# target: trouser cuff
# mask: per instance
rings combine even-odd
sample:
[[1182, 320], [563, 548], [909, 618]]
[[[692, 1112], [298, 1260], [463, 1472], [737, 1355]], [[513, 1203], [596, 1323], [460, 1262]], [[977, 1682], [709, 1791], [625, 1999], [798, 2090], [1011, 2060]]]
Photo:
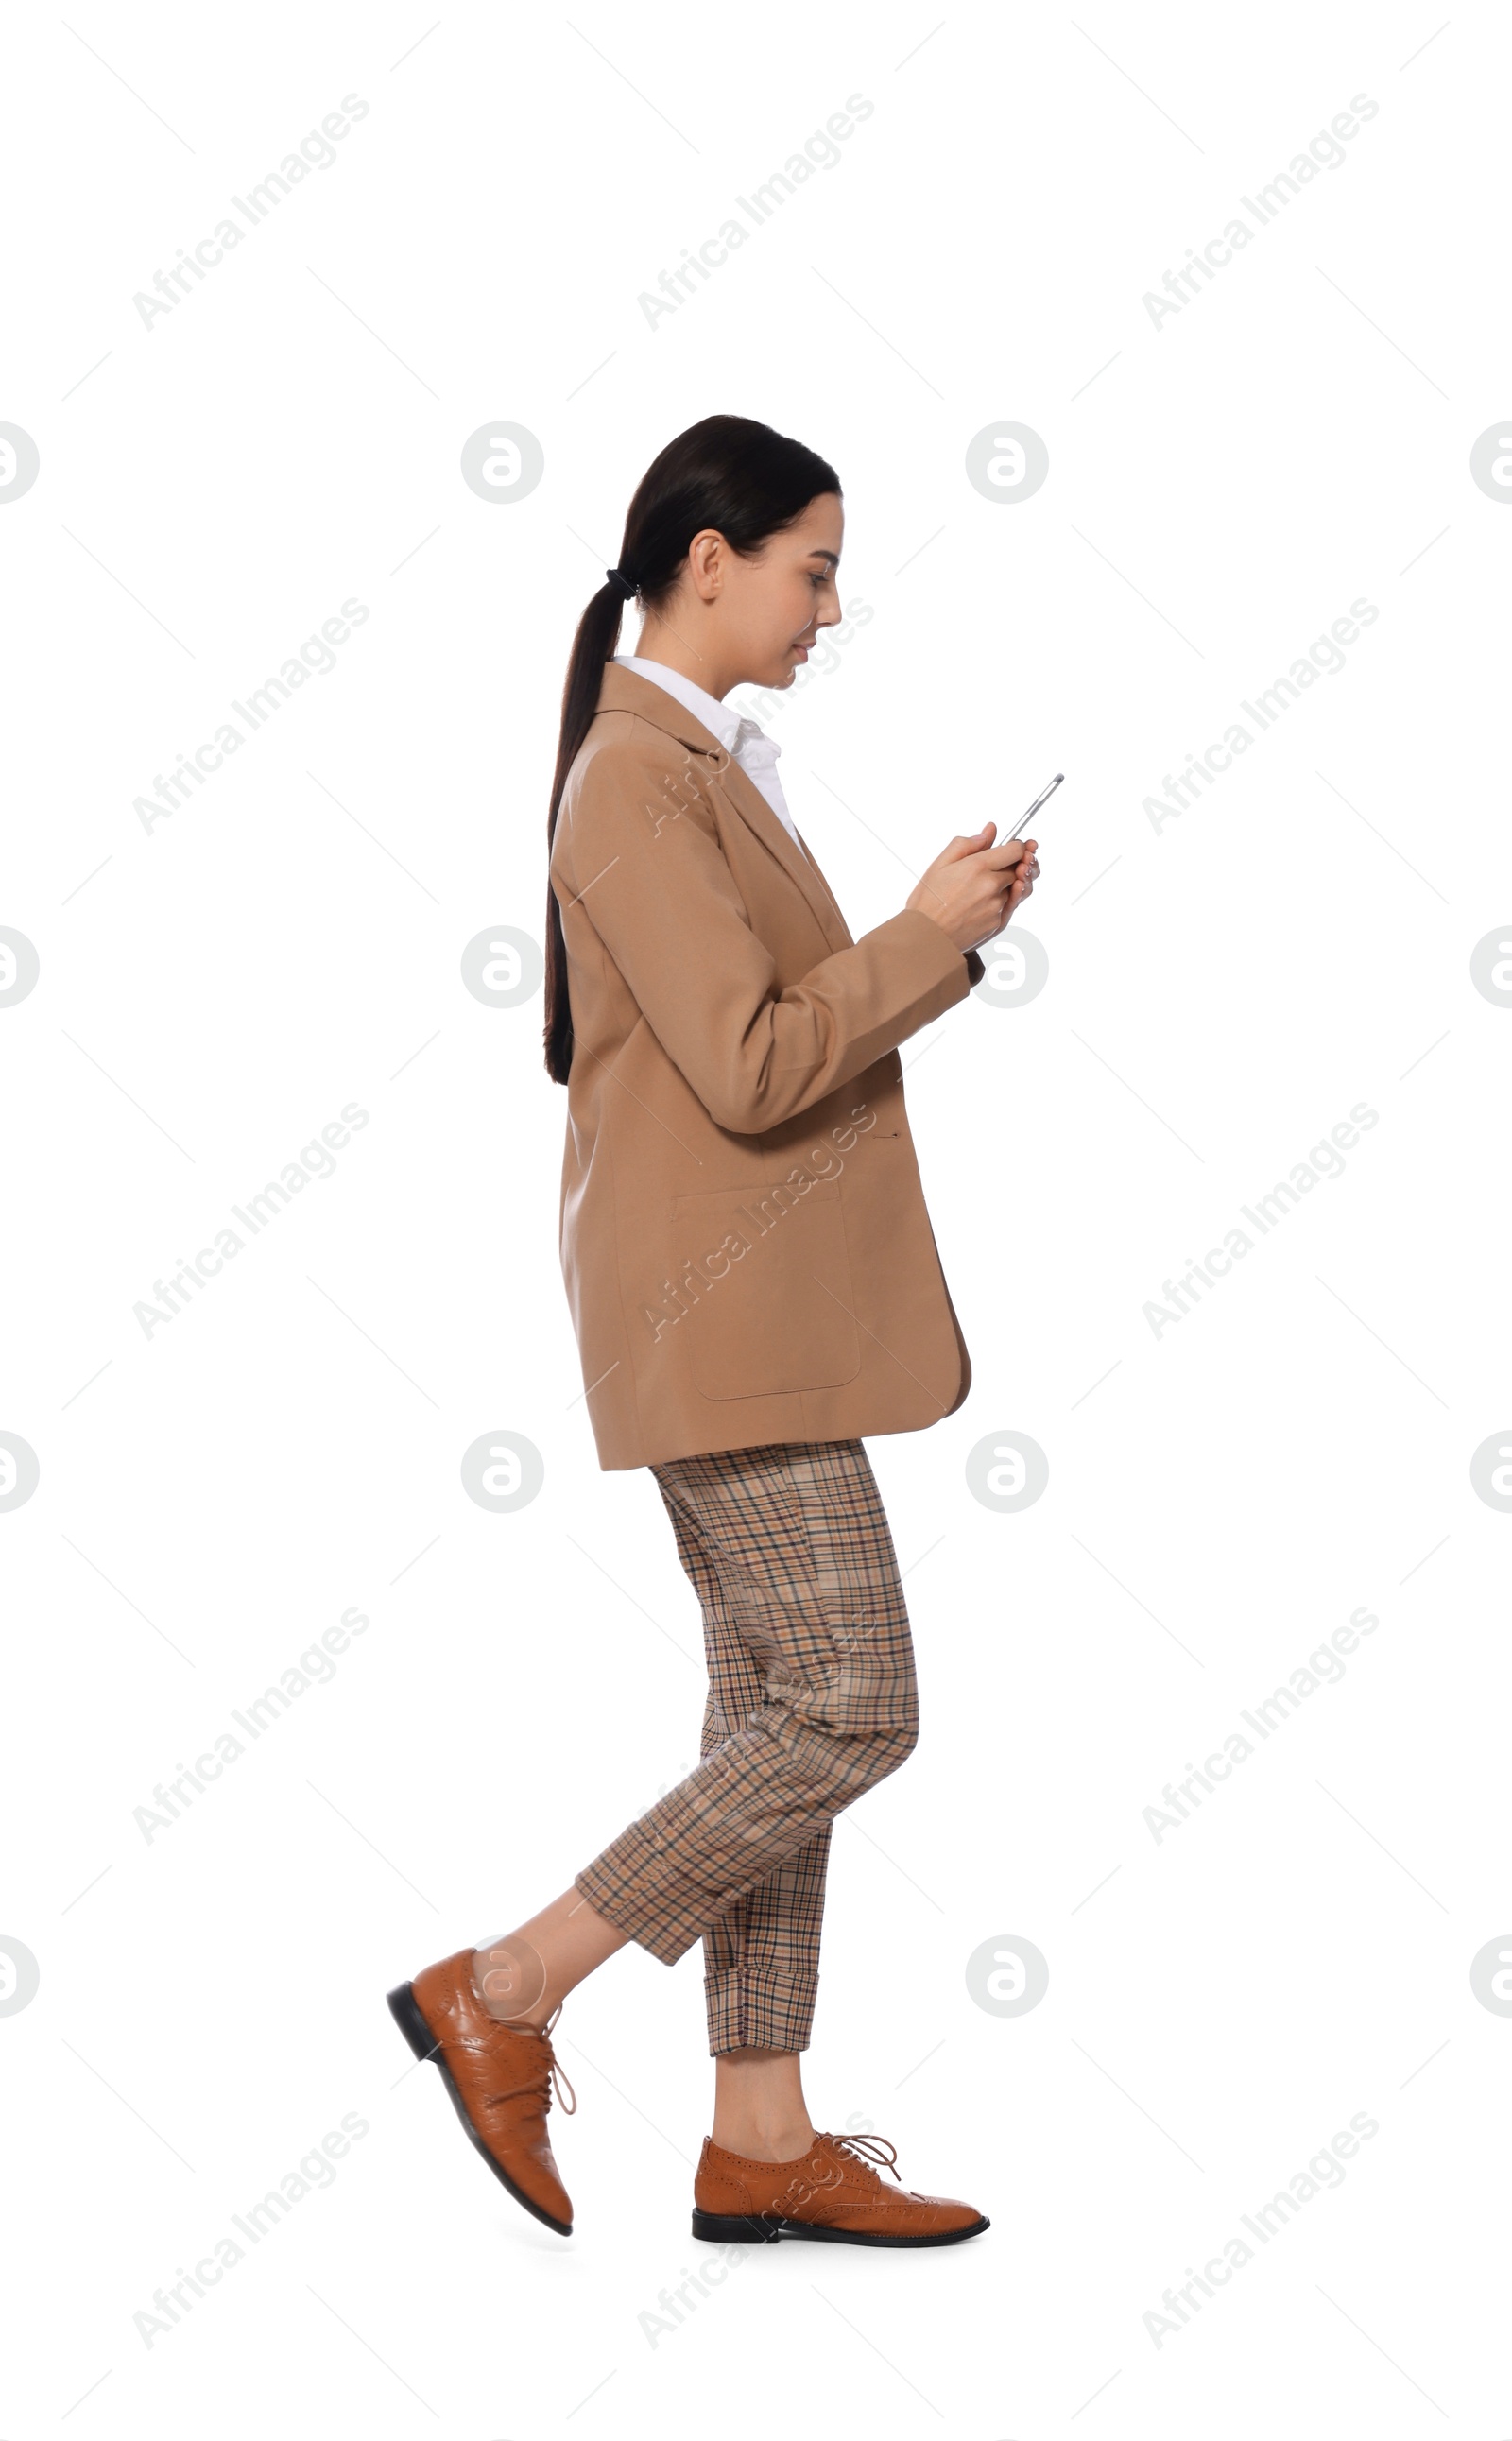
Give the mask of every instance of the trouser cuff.
[[810, 2045], [819, 1975], [794, 1976], [732, 1967], [705, 1973], [705, 1991], [711, 2056], [748, 2046], [789, 2052], [802, 2051]]
[[664, 1964], [675, 1965], [699, 1938], [701, 1928], [697, 1923], [667, 1923], [664, 1900], [660, 1908], [633, 1875], [615, 1871], [600, 1858], [574, 1875], [574, 1886], [610, 1924], [632, 1938]]

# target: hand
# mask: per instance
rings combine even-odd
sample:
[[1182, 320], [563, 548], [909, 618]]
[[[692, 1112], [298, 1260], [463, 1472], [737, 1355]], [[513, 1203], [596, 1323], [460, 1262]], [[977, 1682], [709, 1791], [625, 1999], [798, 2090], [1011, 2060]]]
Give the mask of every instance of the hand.
[[1007, 924], [1015, 909], [1030, 895], [1039, 871], [1035, 840], [995, 841], [996, 824], [990, 819], [974, 837], [956, 837], [926, 871], [906, 903], [908, 908], [927, 913], [963, 952], [997, 935]]

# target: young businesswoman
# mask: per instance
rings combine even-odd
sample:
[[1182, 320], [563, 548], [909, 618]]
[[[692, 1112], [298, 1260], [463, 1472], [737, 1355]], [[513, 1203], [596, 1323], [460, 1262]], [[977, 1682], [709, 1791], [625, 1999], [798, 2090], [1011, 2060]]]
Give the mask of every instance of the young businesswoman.
[[[631, 501], [619, 559], [581, 619], [568, 669], [549, 824], [545, 1064], [569, 1093], [559, 1246], [601, 1468], [650, 1468], [702, 1608], [710, 1681], [698, 1766], [578, 1871], [572, 1887], [506, 1935], [424, 1969], [388, 1999], [417, 2055], [435, 2059], [471, 2138], [513, 2197], [555, 2231], [573, 2225], [546, 2127], [552, 2088], [565, 2085], [549, 2038], [566, 1994], [630, 1939], [671, 1965], [700, 1937], [716, 2099], [693, 2187], [693, 2233], [712, 2239], [792, 2236], [905, 2247], [951, 2243], [989, 2225], [973, 2205], [902, 2189], [887, 2140], [815, 2131], [801, 2088], [801, 2056], [810, 2037], [833, 1817], [903, 1762], [918, 1737], [913, 1652], [893, 1546], [861, 1437], [922, 1428], [960, 1407], [972, 1375], [924, 1204], [896, 1046], [963, 1000], [984, 970], [976, 947], [1000, 931], [1038, 873], [1034, 840], [995, 841], [994, 823], [944, 847], [896, 913], [855, 941], [784, 804], [773, 743], [723, 701], [738, 683], [783, 689], [840, 610], [841, 485], [828, 462], [760, 423], [716, 415], [682, 433], [653, 461]], [[636, 654], [616, 655], [624, 601], [644, 613]]]

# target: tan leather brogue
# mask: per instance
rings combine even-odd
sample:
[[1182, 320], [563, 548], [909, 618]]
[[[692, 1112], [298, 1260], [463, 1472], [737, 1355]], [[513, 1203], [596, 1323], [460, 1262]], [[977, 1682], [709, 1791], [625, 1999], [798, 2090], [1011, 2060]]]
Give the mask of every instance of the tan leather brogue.
[[549, 2034], [561, 2009], [553, 2012], [544, 2032], [494, 2019], [477, 1994], [471, 1974], [472, 1945], [387, 1993], [387, 2005], [418, 2059], [434, 2060], [470, 2139], [511, 2195], [539, 2220], [561, 2234], [572, 2233], [572, 2205], [557, 2171], [546, 2125], [553, 2084], [568, 2116], [576, 2109], [575, 2094], [555, 2059]]
[[924, 2247], [954, 2243], [987, 2230], [990, 2220], [967, 2203], [902, 2189], [887, 2190], [874, 2163], [881, 2161], [897, 2180], [895, 2146], [875, 2136], [819, 2133], [809, 2154], [793, 2161], [761, 2161], [731, 2154], [706, 2138], [695, 2177], [693, 2235], [716, 2243], [767, 2243], [785, 2237], [887, 2247]]

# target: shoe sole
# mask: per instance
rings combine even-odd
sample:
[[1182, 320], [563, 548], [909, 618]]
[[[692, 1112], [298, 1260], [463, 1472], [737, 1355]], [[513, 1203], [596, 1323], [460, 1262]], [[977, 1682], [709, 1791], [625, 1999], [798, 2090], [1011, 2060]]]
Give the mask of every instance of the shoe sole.
[[854, 2231], [813, 2224], [783, 2216], [765, 2215], [745, 2216], [708, 2214], [694, 2207], [691, 2234], [709, 2243], [766, 2244], [784, 2238], [896, 2248], [914, 2248], [948, 2245], [977, 2235], [991, 2226], [988, 2216], [979, 2215], [976, 2221], [959, 2229], [917, 2234], [901, 2234]]
[[463, 2097], [445, 2062], [441, 2039], [435, 2034], [420, 2008], [411, 1983], [405, 1983], [387, 1994], [387, 2005], [418, 2060], [434, 2062], [472, 2144], [515, 2201], [554, 2233], [566, 2235], [572, 2234], [572, 2223], [553, 2215], [523, 2191], [496, 2160], [473, 2125]]

